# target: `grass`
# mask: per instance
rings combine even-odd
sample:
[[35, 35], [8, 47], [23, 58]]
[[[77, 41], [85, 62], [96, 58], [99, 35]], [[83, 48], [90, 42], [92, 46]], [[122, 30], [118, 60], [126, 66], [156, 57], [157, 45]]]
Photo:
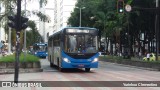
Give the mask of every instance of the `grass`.
[[[24, 54], [22, 52], [19, 58], [19, 61], [22, 62], [38, 62], [39, 60], [39, 58], [35, 56], [30, 54], [26, 54], [26, 59], [24, 59]], [[0, 62], [15, 62], [15, 54], [12, 55], [4, 56], [0, 58]]]

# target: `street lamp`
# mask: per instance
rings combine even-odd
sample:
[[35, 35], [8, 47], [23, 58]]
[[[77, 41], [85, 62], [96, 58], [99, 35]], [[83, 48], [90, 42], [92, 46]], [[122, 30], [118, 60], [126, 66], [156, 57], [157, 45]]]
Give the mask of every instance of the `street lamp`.
[[84, 7], [74, 7], [77, 8], [80, 10], [80, 14], [79, 23], [79, 27], [81, 27], [81, 10], [86, 8]]
[[[158, 36], [159, 32], [159, 14], [160, 13], [156, 12], [155, 23], [155, 29], [156, 35], [155, 33], [156, 38], [155, 36], [156, 40], [156, 62], [158, 60], [159, 48], [159, 34]], [[159, 0], [156, 0], [156, 7], [158, 10], [159, 6]]]

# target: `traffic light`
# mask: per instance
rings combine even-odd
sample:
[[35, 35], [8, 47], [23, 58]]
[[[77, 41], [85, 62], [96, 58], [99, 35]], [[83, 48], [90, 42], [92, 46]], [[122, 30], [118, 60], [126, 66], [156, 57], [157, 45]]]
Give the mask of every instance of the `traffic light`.
[[10, 21], [8, 24], [9, 27], [16, 29], [17, 28], [16, 21], [16, 15], [12, 16], [8, 16], [8, 18]]
[[117, 12], [120, 13], [124, 13], [124, 0], [118, 0], [117, 3]]
[[8, 24], [8, 26], [17, 30], [23, 30], [27, 28], [28, 26], [27, 21], [28, 23], [28, 18], [24, 17], [21, 16], [21, 20], [20, 18], [21, 22], [20, 20], [20, 25], [18, 29], [17, 21], [18, 19], [16, 15], [13, 16], [8, 16], [8, 18], [10, 21]]
[[20, 30], [23, 30], [27, 28], [28, 26], [27, 22], [28, 22], [29, 19], [25, 17], [21, 17], [21, 18]]

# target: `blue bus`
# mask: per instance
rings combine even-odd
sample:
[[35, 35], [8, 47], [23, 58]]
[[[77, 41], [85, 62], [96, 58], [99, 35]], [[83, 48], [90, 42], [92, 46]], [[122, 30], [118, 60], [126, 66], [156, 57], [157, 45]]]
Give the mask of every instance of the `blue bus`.
[[98, 50], [98, 29], [94, 28], [82, 27], [66, 27], [59, 31], [53, 32], [53, 34], [48, 37], [48, 58], [51, 67], [56, 66], [58, 66], [59, 70], [62, 71], [62, 69], [67, 68], [84, 68], [86, 72], [89, 72], [90, 70], [90, 68], [98, 68], [98, 59], [99, 55]]
[[32, 53], [36, 56], [42, 58], [46, 58], [48, 56], [47, 47], [47, 43], [36, 43], [33, 45], [33, 49]]

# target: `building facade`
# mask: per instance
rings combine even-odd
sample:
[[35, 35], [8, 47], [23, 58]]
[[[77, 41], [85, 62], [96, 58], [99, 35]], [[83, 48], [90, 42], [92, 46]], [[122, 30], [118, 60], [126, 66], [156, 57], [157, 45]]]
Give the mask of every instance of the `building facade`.
[[68, 21], [69, 16], [70, 18], [71, 13], [74, 9], [75, 5], [77, 2], [77, 0], [55, 0], [54, 7], [54, 18], [53, 31], [56, 31], [61, 29], [69, 25], [67, 23]]

